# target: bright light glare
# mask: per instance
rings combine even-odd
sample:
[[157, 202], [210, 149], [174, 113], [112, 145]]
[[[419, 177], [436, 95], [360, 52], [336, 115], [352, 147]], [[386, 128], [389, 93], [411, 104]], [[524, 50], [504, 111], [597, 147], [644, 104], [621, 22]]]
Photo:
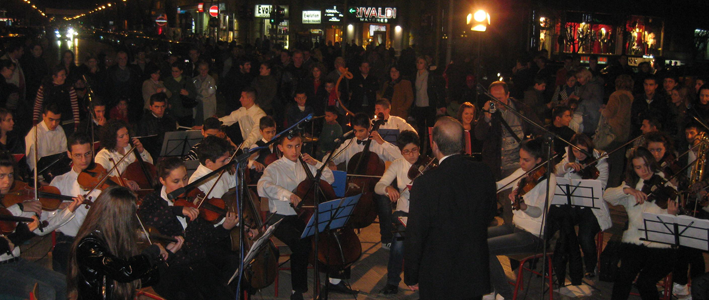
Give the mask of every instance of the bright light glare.
[[468, 14], [467, 17], [466, 24], [470, 24], [473, 17], [473, 15], [472, 14]]
[[485, 21], [487, 14], [484, 10], [479, 10], [475, 12], [474, 17], [475, 21], [480, 22], [481, 22]]
[[402, 29], [401, 26], [397, 25], [395, 28], [395, 32], [400, 33]]

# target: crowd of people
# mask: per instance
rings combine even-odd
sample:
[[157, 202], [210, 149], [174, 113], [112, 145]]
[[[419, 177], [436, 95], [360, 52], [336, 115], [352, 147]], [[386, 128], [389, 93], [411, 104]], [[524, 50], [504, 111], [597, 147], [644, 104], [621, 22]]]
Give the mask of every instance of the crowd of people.
[[[681, 77], [658, 60], [653, 67], [643, 62], [635, 72], [624, 55], [604, 69], [593, 55], [586, 67], [575, 54], [558, 63], [550, 61], [547, 52], [521, 55], [506, 81], [495, 81], [481, 91], [470, 60], [456, 58], [445, 66], [434, 66], [432, 58], [407, 47], [397, 56], [394, 48], [348, 45], [344, 53], [338, 44], [298, 45], [295, 50], [237, 44], [195, 45], [184, 58], [175, 53], [162, 55], [147, 47], [119, 49], [114, 53], [95, 53], [78, 62], [71, 50], [63, 51], [58, 66], [47, 65], [41, 44], [30, 41], [6, 46], [0, 59], [0, 192], [6, 196], [21, 181], [53, 186], [74, 199], [52, 213], [36, 201], [3, 204], [11, 215], [34, 219], [0, 235], [0, 274], [15, 281], [0, 281], [0, 293], [24, 298], [37, 281], [44, 299], [104, 297], [114, 299], [135, 297], [136, 289], [150, 284], [165, 299], [235, 298], [233, 287], [224, 282], [239, 265], [239, 253], [228, 247], [229, 232], [246, 226], [253, 237], [259, 233], [228, 209], [212, 224], [200, 217], [198, 208], [177, 205], [168, 195], [199, 179], [199, 190], [220, 199], [236, 187], [235, 175], [210, 177], [231, 163], [234, 153], [264, 146], [248, 159], [249, 178], [257, 194], [268, 201], [270, 224], [279, 224], [273, 234], [291, 249], [292, 299], [302, 299], [307, 288], [307, 269], [311, 240], [300, 238], [306, 223], [295, 212], [303, 198], [292, 191], [321, 168], [323, 181], [334, 183], [333, 170], [348, 169], [352, 158], [361, 152], [374, 153], [381, 161], [392, 162], [372, 189], [383, 249], [390, 251], [386, 286], [379, 292], [384, 295], [397, 294], [403, 264], [405, 285], [420, 291], [421, 299], [482, 298], [512, 299], [513, 293], [497, 256], [536, 252], [558, 232], [554, 264], [563, 286], [567, 267], [572, 286], [599, 275], [595, 235], [613, 226], [607, 204], [624, 206], [630, 220], [619, 251], [623, 268], [616, 272], [612, 299], [627, 299], [634, 281], [643, 299], [657, 299], [656, 283], [672, 271], [676, 295], [689, 295], [689, 277], [699, 287], [705, 272], [702, 251], [641, 240], [643, 212], [666, 214], [690, 213], [704, 219], [709, 211], [684, 202], [658, 203], [648, 190], [651, 182], [690, 194], [689, 199], [704, 198], [703, 178], [694, 178], [693, 161], [706, 158], [700, 146], [708, 142], [709, 86], [705, 77], [688, 74]], [[599, 180], [605, 192], [599, 209], [552, 205], [545, 185], [556, 186], [557, 177]], [[52, 272], [20, 259], [19, 244], [34, 235], [44, 235], [57, 230]], [[200, 130], [204, 139], [177, 157], [166, 157], [165, 135], [180, 129]], [[78, 177], [98, 166], [124, 181], [121, 187], [93, 188], [80, 185]], [[138, 250], [136, 236], [126, 233], [145, 224], [175, 239]], [[147, 194], [137, 178], [125, 177], [132, 164], [155, 163], [158, 181]], [[328, 270], [327, 291], [357, 294], [347, 283], [350, 265], [340, 270]], [[438, 160], [439, 167], [412, 180], [409, 170], [428, 154]], [[277, 132], [312, 117], [310, 124], [269, 144]], [[545, 150], [544, 133], [552, 133], [555, 140], [551, 158]], [[536, 170], [553, 159], [552, 177]], [[188, 174], [187, 161], [198, 161], [198, 167]], [[691, 291], [698, 300], [707, 292], [697, 288]], [[502, 224], [492, 218], [499, 214]]]

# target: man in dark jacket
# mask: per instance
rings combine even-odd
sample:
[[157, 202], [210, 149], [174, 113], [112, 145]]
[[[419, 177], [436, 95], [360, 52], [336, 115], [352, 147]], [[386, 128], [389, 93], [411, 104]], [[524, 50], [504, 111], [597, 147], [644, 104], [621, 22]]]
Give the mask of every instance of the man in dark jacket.
[[432, 149], [435, 156], [440, 162], [439, 167], [430, 171], [416, 179], [411, 190], [410, 208], [404, 250], [405, 264], [404, 268], [405, 282], [412, 290], [419, 290], [421, 299], [481, 299], [483, 295], [490, 292], [489, 263], [487, 241], [487, 227], [494, 216], [496, 191], [494, 178], [488, 175], [491, 171], [485, 164], [472, 161], [461, 155], [463, 127], [460, 123], [449, 117], [440, 118], [434, 127]]
[[145, 111], [145, 113], [138, 127], [137, 134], [139, 136], [158, 135], [154, 137], [143, 139], [142, 142], [153, 158], [154, 157], [159, 157], [165, 133], [168, 132], [177, 130], [177, 122], [170, 116], [166, 114], [167, 102], [167, 97], [165, 93], [156, 93], [151, 96], [150, 101], [150, 110]]
[[[126, 98], [130, 99], [129, 107], [132, 117], [143, 108], [141, 93], [141, 89], [140, 72], [132, 65], [128, 65], [128, 54], [124, 51], [119, 51], [116, 56], [117, 64], [111, 67], [107, 71], [107, 94], [110, 98], [108, 103], [109, 108], [118, 103], [118, 99]], [[132, 118], [131, 121], [136, 120]]]
[[644, 94], [636, 95], [631, 107], [631, 118], [632, 130], [631, 137], [635, 137], [641, 134], [640, 130], [642, 123], [644, 117], [655, 117], [666, 129], [667, 115], [671, 110], [662, 94], [657, 92], [659, 84], [657, 77], [651, 76], [644, 79], [643, 86], [644, 90]]
[[374, 105], [376, 101], [376, 93], [379, 88], [379, 84], [377, 78], [373, 75], [369, 73], [371, 68], [368, 61], [363, 61], [359, 66], [360, 74], [355, 76], [350, 82], [351, 95], [349, 105], [350, 110], [356, 113], [361, 112], [366, 113], [371, 116], [374, 111]]

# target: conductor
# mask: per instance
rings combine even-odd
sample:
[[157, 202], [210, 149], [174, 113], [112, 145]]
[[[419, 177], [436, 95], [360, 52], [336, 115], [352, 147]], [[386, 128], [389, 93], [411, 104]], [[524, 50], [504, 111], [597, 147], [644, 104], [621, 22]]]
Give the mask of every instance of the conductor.
[[420, 299], [481, 299], [483, 295], [490, 292], [490, 286], [487, 235], [487, 227], [495, 214], [496, 185], [490, 168], [483, 163], [472, 161], [460, 154], [463, 149], [463, 127], [456, 119], [444, 117], [437, 121], [433, 129], [432, 152], [440, 163], [438, 168], [429, 171], [415, 180], [411, 189], [410, 208], [404, 250], [405, 267], [404, 272], [405, 282], [411, 289], [420, 291]]

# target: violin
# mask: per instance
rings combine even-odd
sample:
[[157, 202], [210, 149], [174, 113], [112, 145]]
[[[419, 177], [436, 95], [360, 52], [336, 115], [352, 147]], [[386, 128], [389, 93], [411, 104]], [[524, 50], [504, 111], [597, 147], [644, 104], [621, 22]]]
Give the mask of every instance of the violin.
[[193, 188], [186, 196], [184, 193], [173, 200], [173, 204], [176, 206], [191, 207], [199, 210], [199, 217], [213, 224], [217, 224], [226, 216], [227, 208], [225, 201], [220, 198], [212, 198], [206, 199], [207, 195], [197, 188]]
[[408, 178], [412, 180], [412, 181], [421, 175], [430, 170], [432, 170], [438, 167], [437, 159], [421, 155], [418, 159], [410, 168], [407, 174]]
[[0, 207], [0, 234], [9, 234], [14, 232], [17, 226], [18, 222], [32, 222], [35, 220], [31, 218], [19, 217], [12, 215], [12, 213], [4, 207]]
[[116, 176], [108, 176], [109, 173], [107, 171], [102, 165], [96, 163], [92, 163], [91, 165], [80, 173], [77, 179], [77, 181], [82, 189], [92, 191], [96, 189], [103, 190], [113, 186], [125, 186], [122, 179]]
[[[658, 206], [663, 209], [668, 209], [668, 202], [677, 199], [678, 194], [677, 190], [670, 186], [666, 186], [668, 180], [656, 174], [654, 174], [649, 180], [645, 180], [641, 191], [647, 195], [647, 201], [654, 202]], [[634, 205], [637, 206], [638, 204]]]
[[[42, 210], [49, 211], [56, 211], [64, 201], [73, 201], [74, 197], [61, 195], [59, 189], [53, 186], [43, 186], [38, 188], [38, 199], [42, 205]], [[6, 194], [2, 196], [2, 203], [4, 207], [9, 207], [15, 204], [36, 199], [35, 194], [35, 190], [26, 183], [19, 181], [15, 181], [13, 188]], [[90, 205], [89, 200], [84, 203]]]
[[576, 172], [582, 179], [598, 179], [600, 173], [598, 169], [596, 167], [598, 160], [593, 160], [592, 157], [587, 156], [585, 160], [581, 162], [582, 166], [582, 169]]
[[515, 197], [515, 201], [512, 206], [512, 210], [521, 210], [520, 206], [525, 202], [523, 196], [534, 188], [538, 183], [546, 178], [546, 174], [547, 168], [545, 164], [536, 170], [530, 173], [526, 176], [519, 180], [517, 188], [517, 193]]

